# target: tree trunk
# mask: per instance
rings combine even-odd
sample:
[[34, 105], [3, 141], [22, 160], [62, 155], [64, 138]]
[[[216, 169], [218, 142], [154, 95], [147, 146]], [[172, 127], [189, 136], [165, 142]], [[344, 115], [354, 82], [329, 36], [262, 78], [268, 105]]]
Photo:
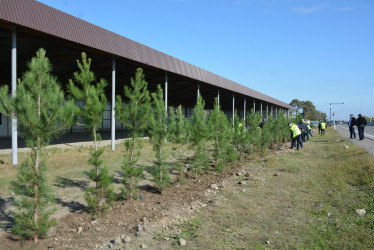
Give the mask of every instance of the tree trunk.
[[[180, 160], [183, 167], [184, 164], [184, 162], [182, 162], [182, 158], [181, 147], [181, 143], [179, 146], [179, 162]], [[183, 168], [182, 166], [180, 169], [180, 180], [182, 180], [183, 175], [183, 171], [182, 173], [183, 170]]]
[[[35, 225], [36, 231], [38, 228], [38, 221], [39, 213], [38, 215], [39, 195], [39, 188], [38, 184], [35, 184], [34, 187], [35, 196], [34, 197], [34, 203], [33, 220], [33, 224]], [[39, 138], [38, 136], [37, 141], [35, 156], [35, 164], [34, 168], [36, 177], [40, 176], [39, 175], [39, 162], [41, 146], [40, 137]], [[38, 100], [38, 104], [37, 102], [38, 108], [38, 118], [40, 122], [41, 110], [41, 97], [39, 93]], [[38, 234], [36, 233], [33, 238], [34, 238], [34, 242], [38, 242]]]
[[132, 201], [133, 199], [133, 178], [135, 177], [130, 177], [129, 193], [129, 200]]
[[160, 146], [160, 147], [159, 151], [160, 149], [160, 164], [159, 162], [160, 166], [160, 181], [162, 184], [163, 180], [163, 169], [162, 154], [162, 148], [161, 150], [162, 140]]
[[[95, 165], [96, 170], [95, 187], [96, 188], [95, 192], [97, 203], [96, 213], [98, 218], [101, 218], [102, 198], [101, 200], [102, 194], [102, 187], [100, 190], [100, 187], [98, 185], [98, 180], [100, 173], [100, 169], [98, 165]], [[95, 158], [97, 157], [96, 154], [98, 149], [97, 136], [96, 130], [96, 126], [95, 125], [92, 129], [92, 133], [94, 138]]]
[[130, 156], [130, 165], [133, 166], [133, 156], [135, 148], [135, 137], [132, 137], [132, 144]]

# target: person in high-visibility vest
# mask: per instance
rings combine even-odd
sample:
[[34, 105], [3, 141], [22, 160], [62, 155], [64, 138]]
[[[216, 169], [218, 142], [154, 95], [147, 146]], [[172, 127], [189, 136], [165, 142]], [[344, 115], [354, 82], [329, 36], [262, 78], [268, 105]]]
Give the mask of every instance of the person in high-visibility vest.
[[299, 146], [303, 147], [303, 146], [302, 142], [300, 138], [301, 132], [299, 128], [296, 124], [293, 123], [289, 123], [289, 127], [291, 131], [291, 135], [292, 141], [290, 149], [291, 147], [291, 149], [295, 147], [295, 144], [297, 144], [297, 150], [299, 150]]
[[321, 131], [321, 135], [325, 136], [323, 135], [325, 135], [326, 123], [325, 121], [321, 121], [320, 123]]
[[239, 130], [238, 128], [238, 132], [240, 135], [243, 131], [244, 133], [246, 129], [245, 124], [244, 126], [242, 122], [239, 122], [238, 126]]
[[307, 137], [307, 141], [309, 141], [309, 138], [312, 137], [313, 137], [311, 125], [310, 120], [307, 120], [306, 123], [308, 130]]

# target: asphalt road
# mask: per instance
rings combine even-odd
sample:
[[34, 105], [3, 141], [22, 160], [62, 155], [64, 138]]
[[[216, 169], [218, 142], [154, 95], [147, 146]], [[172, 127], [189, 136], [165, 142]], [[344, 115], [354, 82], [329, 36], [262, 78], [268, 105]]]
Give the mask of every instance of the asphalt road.
[[337, 130], [342, 137], [364, 148], [370, 153], [374, 156], [374, 126], [366, 126], [364, 130], [364, 135], [365, 139], [360, 141], [359, 139], [358, 141], [358, 132], [356, 127], [355, 129], [356, 135], [356, 139], [350, 139], [350, 135], [348, 126], [341, 125], [337, 125]]

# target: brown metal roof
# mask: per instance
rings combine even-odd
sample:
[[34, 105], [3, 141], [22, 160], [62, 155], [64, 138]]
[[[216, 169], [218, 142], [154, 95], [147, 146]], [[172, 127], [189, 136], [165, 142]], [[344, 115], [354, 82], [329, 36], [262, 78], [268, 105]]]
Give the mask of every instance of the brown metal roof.
[[0, 19], [61, 38], [73, 42], [87, 46], [121, 57], [136, 61], [157, 68], [203, 82], [225, 89], [277, 105], [284, 108], [291, 108], [288, 104], [266, 95], [210, 72], [171, 56], [114, 33], [46, 5], [33, 0], [0, 0]]

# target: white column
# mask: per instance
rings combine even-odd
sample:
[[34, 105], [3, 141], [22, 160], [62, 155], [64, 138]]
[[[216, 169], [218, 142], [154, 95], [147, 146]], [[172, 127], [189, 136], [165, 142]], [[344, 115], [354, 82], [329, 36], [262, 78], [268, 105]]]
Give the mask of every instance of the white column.
[[[164, 96], [165, 102], [166, 118], [167, 122], [165, 122], [168, 123], [168, 76], [166, 71], [165, 73], [165, 90], [164, 88], [165, 94], [164, 93], [165, 98]], [[165, 137], [165, 142], [166, 144], [167, 140]], [[168, 125], [166, 124], [166, 130]]]
[[[17, 33], [16, 28], [12, 28], [12, 41], [11, 62], [11, 82], [12, 94], [13, 98], [15, 96], [17, 77]], [[17, 125], [17, 121], [15, 117], [12, 117], [11, 122], [12, 120], [12, 164], [17, 166], [18, 162], [18, 140]]]
[[115, 148], [115, 100], [116, 78], [115, 80], [116, 74], [116, 65], [115, 56], [113, 56], [112, 59], [112, 95], [111, 114], [111, 143], [112, 149], [114, 152]]
[[217, 97], [217, 101], [220, 106], [220, 89], [218, 89]]
[[271, 115], [272, 119], [274, 119], [273, 114], [273, 106], [271, 104]]
[[232, 96], [233, 96], [232, 109], [232, 122], [234, 126], [234, 122], [235, 110], [235, 95], [234, 92]]
[[197, 91], [197, 100], [199, 98], [200, 94], [200, 85], [198, 82]]
[[[165, 95], [164, 93], [165, 97], [165, 106], [166, 114], [168, 114], [168, 76], [166, 71], [165, 74]], [[168, 115], [167, 116], [168, 118]]]
[[244, 97], [244, 121], [246, 121], [246, 97]]
[[268, 103], [266, 106], [266, 118], [268, 121], [269, 118], [269, 114]]
[[261, 100], [260, 107], [260, 114], [262, 117], [263, 113], [262, 109], [263, 109], [262, 105], [262, 101]]
[[255, 104], [255, 98], [253, 101], [253, 109], [254, 113], [256, 113]]
[[278, 108], [276, 106], [275, 110], [276, 112], [275, 119], [277, 119]]

